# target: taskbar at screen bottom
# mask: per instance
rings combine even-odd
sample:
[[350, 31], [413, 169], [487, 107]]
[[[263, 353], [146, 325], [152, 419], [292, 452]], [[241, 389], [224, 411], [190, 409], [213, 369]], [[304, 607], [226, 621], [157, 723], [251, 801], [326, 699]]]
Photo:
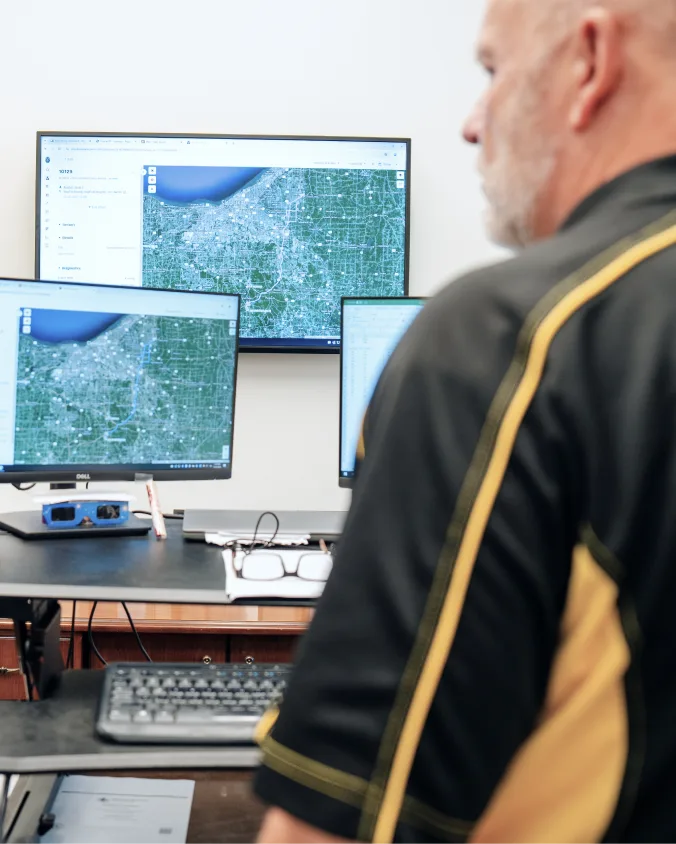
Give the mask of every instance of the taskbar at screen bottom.
[[339, 487], [346, 488], [352, 488], [354, 484], [356, 473], [355, 471], [349, 471], [341, 470], [339, 476]]
[[231, 477], [232, 467], [230, 461], [193, 461], [181, 462], [177, 461], [168, 463], [134, 464], [126, 464], [22, 465], [0, 465], [0, 483], [16, 483], [43, 482], [59, 483], [66, 482], [79, 482], [134, 481], [139, 476], [150, 476], [158, 480], [196, 480], [227, 479]]
[[239, 336], [239, 351], [262, 352], [338, 352], [340, 348], [340, 337], [304, 338], [256, 338]]

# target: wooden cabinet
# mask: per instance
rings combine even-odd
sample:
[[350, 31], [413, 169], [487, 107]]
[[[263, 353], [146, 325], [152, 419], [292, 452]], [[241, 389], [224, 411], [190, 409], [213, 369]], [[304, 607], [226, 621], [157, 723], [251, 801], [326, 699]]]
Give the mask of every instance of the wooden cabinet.
[[[127, 604], [144, 646], [155, 662], [241, 662], [252, 656], [256, 662], [288, 662], [293, 660], [297, 644], [312, 616], [312, 610], [306, 608], [214, 606], [151, 604]], [[117, 602], [98, 603], [92, 625], [92, 633], [96, 646], [106, 661], [145, 661], [121, 604]], [[81, 601], [76, 604], [75, 668], [102, 668], [101, 664], [92, 652], [87, 632], [92, 603]], [[17, 669], [17, 658], [11, 621], [0, 620], [0, 667]], [[25, 695], [23, 679], [20, 674], [0, 674], [0, 699], [23, 699]], [[72, 606], [70, 602], [62, 601], [62, 651], [65, 662], [68, 646]]]
[[[141, 637], [143, 644], [153, 661], [166, 662], [222, 663], [226, 661], [226, 651], [227, 641], [225, 636], [219, 635], [156, 633], [144, 633]], [[97, 632], [93, 635], [96, 647], [107, 662], [122, 661], [142, 663], [145, 659], [133, 634], [108, 632], [102, 634]], [[103, 667], [86, 641], [84, 647], [85, 665], [94, 668]]]
[[250, 656], [257, 662], [269, 662], [273, 663], [292, 662], [294, 657], [294, 652], [297, 645], [298, 637], [293, 635], [281, 636], [241, 635], [243, 636], [232, 636], [230, 644], [229, 662], [243, 662]]

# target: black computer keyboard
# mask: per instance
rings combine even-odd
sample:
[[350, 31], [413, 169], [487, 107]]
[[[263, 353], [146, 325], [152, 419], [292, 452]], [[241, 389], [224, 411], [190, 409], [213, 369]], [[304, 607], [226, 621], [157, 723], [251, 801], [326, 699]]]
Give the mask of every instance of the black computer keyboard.
[[292, 666], [271, 664], [227, 664], [217, 665], [150, 663], [113, 663], [107, 666], [99, 706], [96, 729], [99, 736], [121, 743], [238, 744], [252, 743], [254, 730], [263, 712], [282, 694]]

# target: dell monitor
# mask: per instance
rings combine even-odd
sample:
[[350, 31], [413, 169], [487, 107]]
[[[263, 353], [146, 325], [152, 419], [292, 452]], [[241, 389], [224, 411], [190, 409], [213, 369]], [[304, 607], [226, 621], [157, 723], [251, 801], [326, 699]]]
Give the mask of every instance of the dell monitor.
[[182, 290], [240, 293], [242, 302], [240, 342], [242, 350], [338, 352], [340, 343], [340, 297], [406, 295], [408, 268], [410, 174], [410, 141], [406, 139], [112, 134], [41, 132], [37, 136], [36, 278], [73, 282], [94, 281], [107, 284]]
[[425, 298], [403, 297], [378, 298], [347, 297], [342, 300], [341, 334], [339, 486], [351, 488], [355, 475], [356, 455], [361, 426], [367, 407], [384, 367], [392, 352], [425, 303]]
[[238, 345], [239, 296], [67, 283], [0, 279], [0, 358], [3, 362], [0, 378], [0, 483], [134, 480], [139, 475], [150, 475], [157, 480], [188, 480], [230, 478]]

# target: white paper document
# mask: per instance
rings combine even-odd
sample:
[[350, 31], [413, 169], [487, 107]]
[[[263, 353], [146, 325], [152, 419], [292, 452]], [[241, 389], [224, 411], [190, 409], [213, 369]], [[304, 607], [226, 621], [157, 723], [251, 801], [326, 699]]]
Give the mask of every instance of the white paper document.
[[132, 844], [139, 842], [146, 844], [185, 844], [193, 798], [195, 781], [134, 778], [75, 776], [65, 776], [52, 807], [55, 823], [54, 828], [39, 840], [48, 844], [58, 844], [86, 842], [90, 844]]
[[229, 550], [222, 551], [225, 569], [225, 589], [229, 601], [246, 598], [315, 599], [320, 597], [325, 587], [325, 581], [332, 567], [332, 556], [322, 551], [296, 548], [273, 548], [267, 549], [255, 550], [248, 554], [242, 551], [234, 553]]

